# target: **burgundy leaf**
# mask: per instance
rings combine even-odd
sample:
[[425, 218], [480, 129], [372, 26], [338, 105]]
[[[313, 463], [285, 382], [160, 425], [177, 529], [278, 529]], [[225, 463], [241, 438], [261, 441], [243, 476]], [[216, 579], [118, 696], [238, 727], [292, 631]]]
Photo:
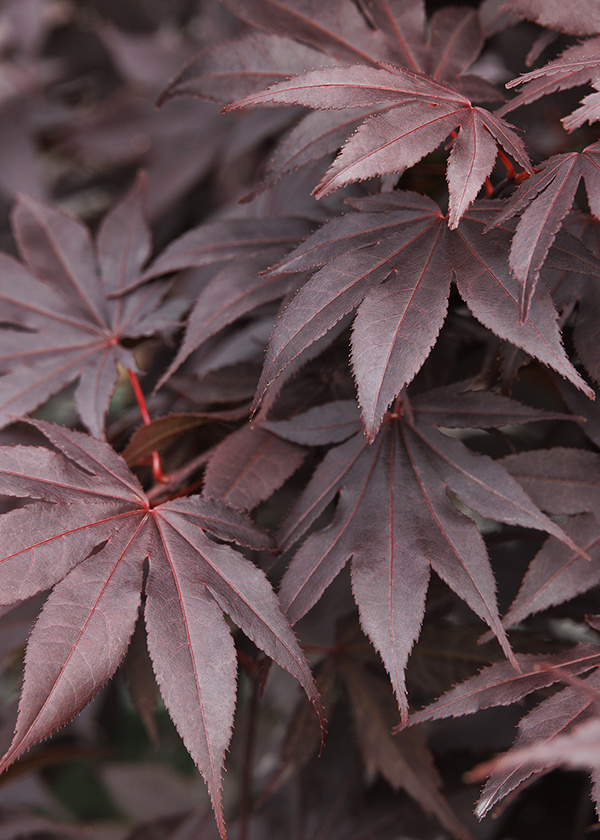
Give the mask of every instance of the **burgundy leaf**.
[[221, 44], [205, 50], [186, 63], [172, 80], [161, 95], [160, 103], [177, 96], [188, 95], [211, 99], [221, 102], [230, 102], [263, 87], [283, 80], [291, 75], [328, 62], [321, 52], [290, 39], [268, 34], [253, 34], [228, 43], [226, 52]]
[[0, 772], [36, 743], [49, 735], [77, 714], [113, 674], [124, 655], [135, 626], [140, 600], [142, 568], [136, 551], [144, 551], [148, 531], [142, 523], [130, 523], [110, 540], [106, 548], [78, 565], [52, 592], [32, 632], [27, 649], [24, 680], [15, 735], [12, 744], [0, 763]]
[[600, 582], [600, 528], [597, 518], [592, 514], [580, 514], [563, 523], [563, 529], [587, 555], [585, 558], [554, 538], [549, 538], [530, 563], [518, 593], [503, 619], [504, 626], [508, 628], [523, 621], [531, 615], [555, 605], [563, 603], [592, 588]]
[[[490, 518], [556, 533], [574, 551], [583, 552], [554, 522], [542, 514], [500, 464], [468, 450], [461, 442], [443, 435], [415, 413], [415, 423], [410, 422], [410, 410], [404, 404], [386, 419], [373, 445], [369, 447], [359, 434], [328, 452], [283, 525], [279, 542], [285, 549], [298, 540], [338, 494], [337, 504], [331, 522], [324, 528], [309, 535], [292, 560], [281, 582], [280, 601], [290, 621], [298, 621], [320, 598], [323, 592], [350, 558], [353, 590], [363, 628], [379, 652], [389, 673], [402, 716], [406, 717], [404, 670], [411, 649], [420, 631], [430, 567], [491, 627], [513, 664], [517, 665], [499, 618], [495, 598], [495, 582], [483, 540], [475, 524], [458, 511], [446, 493], [449, 486], [465, 504]], [[482, 426], [499, 419], [493, 415]]]
[[592, 452], [573, 448], [555, 448], [550, 450], [538, 450], [507, 456], [502, 462], [506, 469], [517, 478], [526, 491], [541, 509], [553, 514], [571, 514], [598, 510], [600, 505], [600, 455]]
[[124, 451], [123, 456], [130, 467], [137, 464], [154, 451], [164, 448], [188, 431], [213, 422], [220, 423], [239, 420], [247, 415], [247, 409], [217, 412], [173, 414], [160, 418], [142, 427], [135, 432]]
[[[352, 339], [354, 373], [367, 434], [372, 439], [388, 406], [424, 363], [444, 319], [453, 271], [459, 290], [476, 317], [499, 336], [506, 338], [563, 374], [590, 396], [592, 392], [568, 360], [561, 343], [556, 311], [546, 287], [537, 288], [527, 321], [520, 323], [517, 283], [505, 262], [511, 231], [502, 228], [484, 236], [485, 223], [491, 217], [488, 207], [468, 212], [455, 232], [448, 231], [443, 215], [430, 199], [409, 193], [397, 192], [354, 201], [357, 210], [324, 225], [276, 266], [273, 272], [301, 271], [323, 266], [304, 283], [283, 312], [273, 331], [254, 405], [284, 376], [289, 365], [354, 308], [358, 308]], [[571, 264], [581, 271], [597, 271], [593, 255], [581, 246], [570, 255]], [[552, 248], [550, 261], [562, 263], [563, 252]]]
[[567, 9], [559, 0], [546, 0], [542, 3], [537, 0], [509, 0], [505, 5], [525, 19], [534, 21], [541, 26], [558, 30], [573, 35], [587, 35], [600, 32], [600, 14], [595, 7], [590, 5], [583, 0], [574, 0]]
[[369, 675], [366, 669], [360, 668], [347, 659], [342, 659], [339, 669], [349, 695], [355, 730], [367, 772], [377, 771], [396, 789], [404, 789], [426, 812], [434, 815], [437, 819], [454, 837], [468, 840], [473, 836], [459, 821], [440, 791], [441, 780], [421, 732], [417, 730], [410, 730], [394, 735], [390, 732], [394, 711], [389, 691], [382, 682]]
[[[506, 761], [493, 772], [482, 792], [475, 813], [480, 819], [500, 800], [532, 775], [538, 776], [552, 769], [559, 763], [553, 756], [552, 743], [554, 738], [561, 737], [570, 740], [570, 734], [589, 720], [593, 703], [584, 691], [569, 687], [541, 703], [522, 719], [519, 726], [519, 735], [515, 743], [507, 755]], [[584, 686], [597, 694], [600, 683], [600, 673], [597, 669], [593, 674], [581, 682]], [[535, 757], [536, 747], [543, 744], [547, 745], [537, 761]], [[531, 761], [528, 756], [529, 748], [532, 748]], [[515, 759], [511, 758], [514, 750]]]
[[523, 312], [527, 313], [532, 293], [535, 288], [541, 267], [557, 232], [570, 209], [581, 178], [585, 180], [591, 212], [600, 219], [600, 203], [597, 197], [600, 186], [600, 143], [594, 143], [581, 152], [557, 155], [542, 163], [534, 175], [518, 187], [494, 222], [500, 224], [519, 212], [521, 217], [512, 243], [509, 262], [511, 268], [519, 281]]
[[[96, 248], [86, 227], [63, 212], [30, 198], [20, 197], [13, 214], [13, 226], [25, 266], [0, 253], [4, 277], [0, 283], [0, 297], [5, 305], [4, 327], [0, 332], [0, 367], [5, 375], [0, 381], [0, 424], [5, 425], [17, 416], [26, 414], [71, 383], [79, 381], [74, 400], [81, 419], [97, 437], [103, 436], [103, 419], [117, 381], [117, 361], [134, 372], [137, 368], [133, 354], [121, 343], [164, 330], [176, 320], [168, 306], [163, 310], [161, 301], [169, 287], [162, 282], [154, 283], [127, 297], [110, 298], [111, 293], [122, 290], [138, 273], [150, 250], [149, 231], [143, 216], [145, 180], [142, 176], [132, 190], [106, 217], [100, 229]], [[18, 331], [8, 328], [13, 325], [26, 328]]]
[[246, 425], [227, 437], [216, 449], [208, 462], [205, 474], [203, 490], [204, 494], [220, 498], [237, 508], [250, 510], [270, 497], [295, 471], [301, 465], [306, 453], [301, 448], [294, 444], [279, 438], [262, 428]]
[[[335, 67], [309, 72], [272, 86], [262, 92], [248, 96], [228, 108], [237, 108], [271, 103], [298, 104], [323, 110], [365, 107], [376, 109], [351, 137], [315, 191], [318, 198], [345, 184], [388, 173], [401, 173], [434, 149], [454, 131], [458, 130], [448, 167], [450, 198], [449, 226], [454, 228], [492, 170], [496, 156], [498, 143], [528, 171], [532, 171], [522, 142], [507, 123], [484, 109], [473, 107], [468, 99], [450, 87], [433, 81], [429, 77], [398, 68], [357, 65], [350, 67]], [[387, 112], [377, 114], [383, 104], [388, 106]]]
[[325, 5], [317, 6], [310, 0], [226, 0], [226, 6], [241, 19], [258, 28], [305, 44], [345, 62], [360, 60], [367, 62], [372, 62], [371, 55], [381, 54], [385, 43], [380, 33], [373, 31], [355, 6], [342, 0], [333, 0]]
[[509, 663], [505, 661], [495, 663], [481, 670], [479, 674], [450, 689], [447, 693], [421, 711], [411, 714], [408, 722], [416, 724], [426, 721], [471, 714], [482, 709], [514, 703], [536, 690], [552, 685], [560, 678], [554, 668], [569, 674], [581, 674], [600, 665], [600, 655], [597, 646], [581, 644], [563, 653], [549, 656], [526, 654], [517, 655], [520, 668], [520, 672], [515, 671]]
[[288, 420], [272, 421], [267, 421], [262, 424], [262, 428], [272, 431], [281, 438], [302, 445], [322, 445], [332, 443], [340, 443], [358, 431], [360, 427], [360, 418], [355, 400], [337, 400], [337, 401], [313, 408]]
[[170, 501], [153, 507], [125, 463], [107, 444], [78, 432], [38, 421], [34, 424], [60, 452], [33, 447], [1, 447], [0, 456], [7, 492], [25, 497], [43, 497], [46, 501], [8, 513], [2, 522], [8, 536], [0, 569], [7, 604], [57, 584], [31, 637], [27, 655], [26, 675], [15, 738], [1, 765], [5, 767], [76, 714], [111, 676], [124, 654], [136, 622], [145, 560], [149, 559], [149, 581], [145, 604], [150, 650], [163, 696], [175, 723], [207, 783], [221, 835], [225, 837], [221, 800], [221, 774], [235, 703], [235, 670], [232, 641], [221, 611], [225, 611], [262, 650], [298, 678], [320, 713], [320, 703], [309, 668], [264, 573], [228, 546], [213, 541], [205, 533], [256, 548], [268, 548], [269, 540], [245, 515], [222, 502], [197, 496]]
[[[529, 104], [550, 93], [590, 83], [596, 88], [600, 79], [600, 61], [598, 57], [599, 38], [592, 38], [582, 43], [570, 46], [560, 56], [543, 67], [523, 75], [507, 84], [509, 88], [524, 84], [524, 89], [514, 98], [501, 107], [497, 113], [502, 116], [522, 105]], [[578, 109], [569, 116], [562, 119], [564, 127], [570, 131], [582, 126], [585, 121], [591, 122], [598, 119], [597, 104], [597, 93], [582, 99], [588, 106], [595, 105], [590, 112], [585, 106]], [[586, 18], [589, 22], [589, 9], [586, 9]], [[600, 28], [593, 24], [595, 32], [599, 32]]]

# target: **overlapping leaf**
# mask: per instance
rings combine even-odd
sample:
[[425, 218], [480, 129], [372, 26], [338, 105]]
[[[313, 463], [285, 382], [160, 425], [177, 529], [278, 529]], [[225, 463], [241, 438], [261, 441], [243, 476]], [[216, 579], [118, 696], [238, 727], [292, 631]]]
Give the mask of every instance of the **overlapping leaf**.
[[[600, 84], [600, 38], [592, 38], [582, 43], [570, 46], [560, 56], [543, 67], [523, 75], [507, 84], [508, 89], [523, 85], [523, 90], [515, 97], [500, 108], [496, 113], [503, 116], [519, 107], [533, 102], [548, 94], [558, 91], [589, 84], [597, 90]], [[587, 122], [591, 123], [600, 119], [600, 92], [595, 92], [584, 97], [581, 101], [581, 107], [561, 120], [566, 130], [572, 131]]]
[[321, 707], [309, 668], [264, 573], [221, 540], [259, 548], [269, 547], [270, 541], [245, 515], [221, 502], [198, 496], [180, 499], [152, 507], [139, 482], [109, 445], [83, 434], [37, 421], [36, 426], [58, 451], [37, 447], [0, 447], [0, 469], [4, 494], [44, 500], [6, 514], [0, 521], [0, 588], [4, 604], [19, 601], [54, 586], [28, 643], [23, 691], [14, 741], [0, 764], [1, 770], [73, 717], [114, 673], [126, 650], [135, 625], [140, 604], [144, 564], [149, 561], [145, 614], [149, 649], [162, 695], [178, 730], [208, 785], [221, 835], [225, 836], [221, 799], [221, 773], [233, 721], [236, 687], [235, 649], [223, 611], [262, 649], [298, 679], [317, 708]]
[[596, 218], [600, 218], [600, 143], [594, 143], [580, 152], [567, 153], [554, 156], [540, 164], [535, 174], [519, 186], [493, 224], [500, 224], [520, 213], [520, 217], [510, 251], [509, 264], [520, 284], [523, 312], [526, 313], [539, 276], [539, 272], [557, 233], [572, 205], [580, 179], [584, 179], [591, 211]]
[[557, 449], [551, 450], [538, 450], [509, 456], [502, 461], [504, 465], [518, 480], [539, 507], [551, 514], [568, 514], [572, 517], [563, 525], [564, 529], [591, 559], [585, 559], [550, 537], [531, 561], [519, 591], [502, 623], [508, 628], [524, 620], [530, 615], [573, 598], [597, 585], [600, 580], [600, 526], [597, 521], [600, 514], [600, 457], [592, 452], [575, 449]]
[[481, 534], [473, 521], [458, 511], [447, 490], [451, 491], [468, 507], [496, 520], [548, 531], [577, 550], [572, 542], [553, 521], [543, 515], [499, 463], [471, 452], [458, 440], [441, 433], [435, 426], [503, 425], [524, 420], [523, 407], [497, 396], [495, 410], [486, 419], [480, 396], [457, 390], [454, 396], [462, 405], [454, 411], [452, 389], [443, 389], [424, 400], [422, 417], [420, 400], [397, 402], [393, 413], [388, 414], [374, 442], [370, 446], [360, 432], [328, 452], [283, 525], [278, 540], [285, 550], [297, 542], [337, 496], [337, 503], [330, 525], [308, 537], [291, 561], [282, 581], [279, 598], [292, 623], [301, 618], [315, 603], [350, 558], [353, 589], [363, 628], [380, 654], [390, 676], [403, 719], [407, 713], [403, 671], [422, 622], [430, 567], [491, 627], [509, 657], [516, 664], [498, 615], [495, 597], [495, 582]]
[[[506, 795], [533, 777], [542, 775], [561, 763], [552, 746], [554, 738], [558, 739], [557, 748], [561, 748], [561, 741], [571, 733], [576, 736], [577, 730], [594, 716], [594, 705], [600, 683], [599, 656], [598, 646], [581, 644], [561, 654], [549, 656], [537, 655], [521, 655], [517, 657], [521, 673], [516, 673], [507, 662], [499, 662], [485, 668], [477, 675], [456, 686], [423, 710], [410, 716], [409, 723], [415, 723], [470, 714], [482, 709], [514, 703], [536, 690], [547, 687], [564, 678], [568, 679], [592, 670], [591, 674], [577, 685], [565, 688], [541, 703], [522, 719], [519, 726], [520, 733], [513, 747], [500, 759], [496, 770], [494, 761], [481, 769], [486, 773], [491, 772], [476, 809], [476, 814], [481, 818]], [[483, 774], [479, 771], [474, 776], [479, 777]], [[536, 755], [536, 747], [542, 748]]]
[[[562, 346], [557, 314], [547, 289], [541, 284], [537, 287], [526, 321], [520, 322], [518, 285], [507, 266], [506, 255], [512, 231], [498, 227], [493, 235], [482, 232], [495, 204], [479, 206], [468, 212], [456, 231], [449, 230], [444, 216], [432, 199], [411, 193], [398, 192], [353, 201], [356, 210], [323, 226], [276, 267], [272, 273], [313, 270], [323, 265], [299, 290], [283, 312], [271, 337], [255, 404], [287, 373], [285, 368], [348, 313], [357, 308], [352, 337], [352, 360], [367, 436], [373, 438], [390, 403], [413, 378], [429, 354], [445, 318], [451, 283], [454, 275], [459, 291], [476, 318], [492, 331], [558, 371], [590, 396], [592, 392], [569, 361]], [[557, 241], [549, 258], [554, 265], [586, 272], [597, 271], [595, 258], [573, 237]]]
[[[521, 785], [538, 777], [563, 764], [592, 770], [595, 783], [593, 793], [597, 808], [600, 807], [598, 796], [598, 762], [589, 760], [593, 741], [587, 743], [587, 761], [582, 760], [581, 737], [593, 735], [597, 738], [598, 717], [595, 707], [600, 687], [600, 672], [596, 669], [591, 675], [579, 682], [580, 686], [568, 687], [541, 703], [522, 719], [519, 725], [519, 734], [513, 746], [498, 762], [496, 767], [492, 766], [491, 775], [483, 790], [475, 811], [476, 816], [483, 817], [503, 798]], [[570, 759], [564, 758], [566, 747]]]
[[[483, 45], [483, 33], [479, 17], [474, 10], [464, 7], [437, 10], [427, 26], [424, 2], [417, 0], [391, 6], [386, 2], [361, 3], [361, 13], [352, 2], [340, 0], [320, 8], [298, 0], [257, 3], [241, 3], [232, 0], [227, 4], [235, 14], [268, 34], [246, 36], [231, 45], [226, 63], [219, 48], [208, 49], [183, 68], [166, 90], [165, 98], [188, 93], [229, 102], [302, 72], [349, 62], [389, 71], [391, 64], [436, 80], [451, 80], [462, 93], [477, 100], [492, 101], [499, 99], [499, 93], [482, 78], [462, 75], [477, 58]], [[388, 104], [375, 109], [369, 101], [364, 107], [346, 105], [342, 113], [310, 114], [284, 139], [269, 167], [264, 185], [274, 183], [286, 172], [338, 149], [361, 121], [387, 111]], [[495, 156], [495, 144], [479, 124], [473, 130], [482, 149], [480, 153]], [[414, 144], [424, 143], [426, 155], [432, 141], [420, 132]], [[449, 130], [438, 129], [439, 138], [433, 148], [459, 125], [457, 121]], [[455, 170], [462, 166], [458, 150], [453, 161]], [[464, 131], [458, 146], [464, 150], [470, 141], [464, 144]], [[397, 171], [383, 168], [376, 171]]]
[[588, 35], [600, 32], [600, 11], [595, 5], [583, 0], [575, 0], [567, 6], [560, 0], [546, 0], [542, 3], [537, 0], [509, 0], [503, 5], [517, 13], [525, 19], [533, 21], [542, 26], [573, 35]]
[[248, 96], [226, 109], [269, 104], [297, 104], [326, 111], [365, 108], [364, 120], [348, 141], [314, 192], [318, 198], [348, 183], [390, 173], [402, 173], [440, 145], [452, 133], [458, 131], [448, 163], [447, 176], [450, 195], [449, 226], [454, 229], [494, 167], [498, 143], [527, 171], [532, 171], [523, 142], [507, 123], [487, 110], [473, 105], [468, 98], [456, 90], [427, 76], [391, 66], [371, 67], [360, 64], [349, 67], [333, 67], [311, 71]]
[[170, 285], [161, 280], [125, 296], [119, 294], [137, 278], [150, 253], [150, 233], [144, 217], [145, 178], [141, 177], [132, 190], [104, 219], [95, 242], [85, 226], [62, 211], [31, 198], [20, 197], [13, 214], [13, 228], [23, 263], [1, 253], [0, 299], [2, 303], [0, 338], [0, 369], [4, 375], [0, 380], [0, 426], [5, 426], [17, 416], [25, 415], [71, 383], [78, 382], [74, 402], [81, 419], [95, 436], [103, 436], [104, 417], [118, 377], [117, 362], [133, 372], [137, 369], [134, 354], [122, 343], [160, 333], [174, 326], [180, 313], [180, 304], [162, 303]]

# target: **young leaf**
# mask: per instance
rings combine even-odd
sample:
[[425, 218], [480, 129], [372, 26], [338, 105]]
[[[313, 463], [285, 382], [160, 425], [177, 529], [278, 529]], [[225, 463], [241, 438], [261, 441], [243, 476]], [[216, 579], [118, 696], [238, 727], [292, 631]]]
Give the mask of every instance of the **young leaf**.
[[173, 719], [208, 786], [221, 836], [225, 836], [221, 799], [221, 773], [231, 731], [235, 701], [235, 650], [222, 611], [226, 613], [256, 644], [300, 681], [319, 713], [320, 703], [308, 666], [264, 573], [233, 549], [208, 538], [206, 531], [221, 539], [258, 548], [269, 548], [270, 540], [241, 513], [221, 502], [197, 496], [167, 502], [152, 508], [139, 483], [112, 448], [92, 437], [39, 421], [34, 424], [60, 452], [31, 447], [0, 447], [0, 465], [5, 493], [45, 500], [8, 514], [2, 520], [4, 557], [0, 562], [0, 582], [5, 604], [23, 599], [56, 584], [31, 637], [27, 651], [25, 678], [14, 740], [0, 764], [2, 770], [80, 711], [114, 672], [124, 654], [135, 625], [146, 558], [150, 561], [145, 610], [149, 649], [163, 697]]

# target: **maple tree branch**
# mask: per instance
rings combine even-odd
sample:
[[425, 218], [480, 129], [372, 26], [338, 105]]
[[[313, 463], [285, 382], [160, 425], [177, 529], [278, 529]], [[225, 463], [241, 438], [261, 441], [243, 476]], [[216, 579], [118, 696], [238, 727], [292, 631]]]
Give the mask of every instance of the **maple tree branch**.
[[[132, 388], [134, 392], [144, 425], [150, 425], [151, 421], [145, 398], [136, 373], [133, 371], [129, 370], [127, 371]], [[167, 480], [162, 468], [162, 465], [159, 453], [156, 450], [152, 452], [152, 472], [155, 483], [164, 484]]]

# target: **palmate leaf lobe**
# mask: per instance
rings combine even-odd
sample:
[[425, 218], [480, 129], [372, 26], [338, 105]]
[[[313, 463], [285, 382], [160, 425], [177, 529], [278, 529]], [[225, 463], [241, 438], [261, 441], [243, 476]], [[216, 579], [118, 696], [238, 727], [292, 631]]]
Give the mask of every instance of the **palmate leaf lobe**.
[[[568, 47], [560, 56], [541, 68], [529, 72], [507, 83], [508, 88], [524, 86], [518, 95], [499, 108], [496, 114], [503, 116], [519, 107], [536, 101], [547, 94], [587, 84], [591, 84], [597, 91], [600, 81], [600, 60], [599, 56], [600, 38], [596, 37]], [[584, 97], [581, 101], [581, 107], [561, 120], [566, 130], [571, 131], [582, 126], [586, 122], [592, 123], [600, 118], [600, 93], [596, 92]], [[596, 27], [594, 31], [599, 32], [600, 27]]]
[[[546, 655], [518, 655], [520, 674], [511, 669], [508, 662], [498, 662], [484, 668], [475, 676], [452, 688], [432, 704], [410, 716], [409, 724], [469, 714], [487, 708], [512, 704], [535, 691], [552, 685], [562, 679], [571, 681], [576, 676], [592, 672], [580, 685], [587, 687], [587, 692], [570, 686], [546, 699], [525, 716], [518, 725], [520, 733], [513, 747], [505, 755], [506, 761], [490, 762], [473, 774], [473, 779], [492, 772], [484, 788], [475, 813], [481, 818], [506, 795], [532, 777], [536, 777], [552, 769], [560, 763], [552, 753], [552, 739], [575, 730], [593, 715], [594, 698], [600, 685], [599, 654], [597, 645], [581, 644], [560, 654]], [[536, 744], [542, 746], [547, 743], [547, 755], [535, 756]], [[529, 746], [532, 750], [531, 758], [527, 755]]]
[[[129, 294], [123, 292], [136, 284], [151, 251], [150, 233], [144, 211], [146, 179], [142, 173], [132, 189], [104, 218], [95, 241], [82, 223], [57, 208], [25, 196], [19, 197], [12, 216], [12, 225], [22, 259], [22, 263], [1, 252], [0, 300], [2, 304], [2, 327], [0, 331], [0, 421], [0, 428], [30, 412], [70, 384], [76, 382], [75, 405], [83, 423], [97, 437], [104, 436], [104, 417], [118, 377], [117, 363], [132, 371], [138, 370], [135, 355], [122, 343], [141, 339], [174, 328], [181, 314], [181, 302], [163, 302], [171, 284], [159, 279]], [[157, 267], [151, 274], [155, 278], [166, 272]]]
[[0, 447], [0, 468], [4, 494], [42, 500], [6, 514], [1, 521], [0, 590], [7, 604], [55, 586], [30, 637], [15, 738], [0, 764], [0, 771], [77, 714], [114, 672], [125, 653], [137, 619], [146, 557], [149, 563], [145, 613], [149, 650], [163, 698], [187, 747], [207, 783], [221, 835], [225, 836], [221, 799], [221, 773], [233, 722], [236, 682], [235, 648], [223, 612], [264, 652], [298, 678], [320, 714], [320, 701], [305, 659], [263, 572], [231, 547], [206, 536], [259, 549], [270, 547], [270, 539], [243, 514], [223, 502], [200, 496], [182, 498], [152, 507], [138, 481], [110, 446], [87, 435], [39, 421], [31, 421], [58, 451], [37, 447]]
[[[498, 225], [493, 234], [484, 234], [485, 225], [492, 217], [496, 202], [479, 204], [467, 212], [456, 231], [449, 230], [445, 216], [430, 198], [405, 191], [353, 200], [353, 210], [324, 225], [272, 269], [272, 274], [315, 270], [283, 311], [271, 336], [254, 405], [286, 377], [289, 365], [347, 314], [357, 309], [352, 336], [352, 361], [366, 434], [372, 440], [390, 403], [413, 378], [426, 359], [444, 322], [452, 279], [475, 317], [489, 329], [561, 373], [591, 397], [593, 393], [567, 358], [563, 348], [554, 305], [546, 286], [538, 285], [527, 318], [521, 323], [518, 284], [505, 261], [512, 230]], [[548, 259], [550, 264], [588, 273], [598, 271], [597, 259], [573, 237], [557, 239]]]
[[520, 217], [510, 249], [509, 265], [519, 282], [523, 314], [527, 313], [531, 298], [539, 277], [539, 272], [558, 231], [572, 206], [576, 191], [582, 177], [585, 183], [590, 209], [595, 218], [600, 218], [600, 143], [594, 143], [579, 152], [556, 155], [541, 163], [537, 168], [536, 173], [518, 187], [490, 227], [504, 222], [518, 213]]
[[349, 67], [332, 67], [310, 71], [274, 85], [228, 106], [225, 110], [268, 104], [296, 104], [323, 110], [365, 109], [362, 123], [350, 138], [314, 192], [319, 198], [348, 183], [390, 173], [402, 173], [436, 148], [454, 131], [456, 136], [448, 164], [447, 177], [450, 195], [449, 226], [454, 229], [492, 170], [496, 157], [498, 143], [529, 173], [532, 169], [522, 141], [508, 124], [484, 108], [474, 106], [468, 98], [449, 85], [435, 81], [428, 76], [389, 65], [374, 67], [359, 64]]
[[453, 411], [451, 389], [445, 388], [425, 399], [426, 413], [421, 418], [419, 399], [400, 404], [388, 416], [371, 446], [359, 432], [327, 453], [281, 528], [278, 542], [285, 551], [298, 541], [337, 495], [337, 503], [330, 524], [310, 534], [291, 561], [283, 577], [279, 594], [284, 611], [293, 624], [309, 611], [351, 557], [352, 586], [363, 629], [380, 654], [391, 679], [403, 720], [408, 715], [403, 672], [421, 625], [431, 567], [494, 632], [512, 663], [517, 664], [500, 621], [495, 600], [495, 581], [481, 534], [473, 521], [458, 511], [447, 493], [449, 488], [470, 508], [489, 518], [548, 531], [578, 550], [554, 522], [543, 515], [498, 462], [472, 452], [458, 440], [441, 433], [434, 424], [468, 427], [479, 413], [479, 426], [505, 425], [523, 416], [523, 407], [499, 396], [490, 417], [484, 419], [481, 395], [461, 391], [461, 409]]
[[571, 448], [556, 448], [552, 450], [538, 450], [507, 456], [503, 461], [504, 466], [516, 478], [539, 507], [551, 514], [571, 515], [562, 527], [586, 553], [590, 559], [585, 559], [554, 539], [549, 538], [531, 561], [521, 583], [520, 589], [503, 619], [504, 626], [508, 628], [525, 620], [528, 616], [569, 600], [597, 585], [600, 580], [600, 457], [593, 452]]

